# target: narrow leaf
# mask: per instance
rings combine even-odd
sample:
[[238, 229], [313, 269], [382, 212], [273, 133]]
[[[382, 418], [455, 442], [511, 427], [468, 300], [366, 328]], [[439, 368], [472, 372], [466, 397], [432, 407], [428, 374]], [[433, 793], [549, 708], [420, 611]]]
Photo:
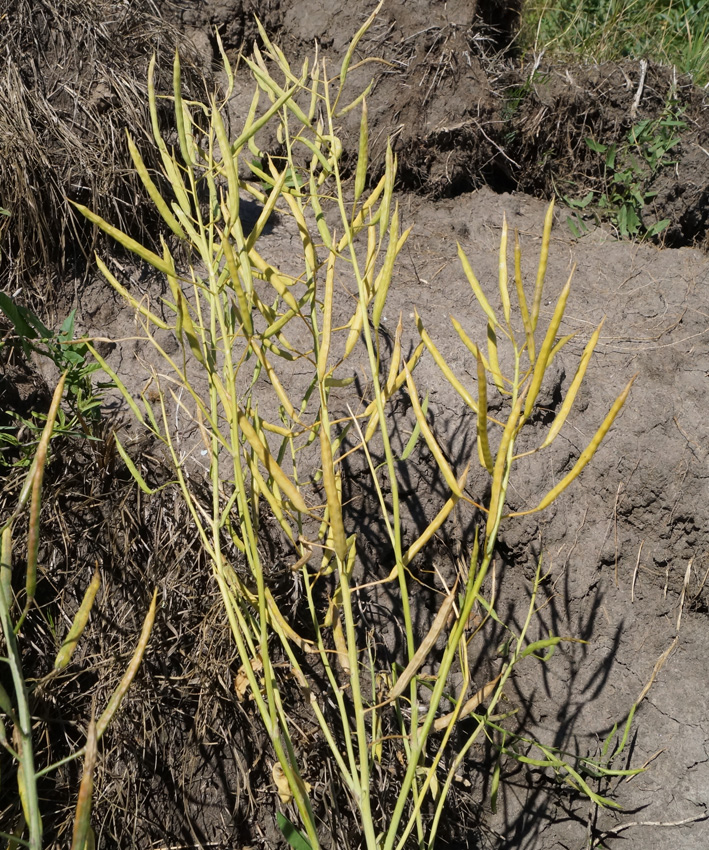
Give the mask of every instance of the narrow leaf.
[[281, 813], [277, 811], [276, 816], [278, 825], [285, 839], [293, 850], [312, 850], [311, 844], [305, 836]]
[[121, 443], [114, 431], [115, 444], [119, 454], [129, 471], [141, 490], [148, 495], [152, 495], [158, 491], [149, 487], [132, 460]]

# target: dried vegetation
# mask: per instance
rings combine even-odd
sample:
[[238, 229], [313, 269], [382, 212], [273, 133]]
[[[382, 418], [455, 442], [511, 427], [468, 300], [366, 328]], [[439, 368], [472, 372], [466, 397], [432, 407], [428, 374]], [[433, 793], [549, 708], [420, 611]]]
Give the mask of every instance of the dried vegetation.
[[[177, 44], [177, 32], [160, 16], [153, 0], [119, 3], [108, 0], [1, 0], [0, 13], [0, 206], [7, 210], [13, 223], [3, 243], [2, 279], [27, 280], [29, 276], [46, 275], [49, 270], [71, 270], [97, 247], [96, 236], [71, 210], [67, 198], [87, 203], [109, 215], [135, 234], [147, 236], [152, 224], [133, 172], [129, 169], [124, 128], [129, 125], [138, 137], [147, 132], [146, 67], [153, 51], [165, 60], [158, 65], [167, 67]], [[185, 61], [188, 85], [197, 86], [197, 75]], [[159, 89], [168, 88], [169, 80], [159, 80]]]

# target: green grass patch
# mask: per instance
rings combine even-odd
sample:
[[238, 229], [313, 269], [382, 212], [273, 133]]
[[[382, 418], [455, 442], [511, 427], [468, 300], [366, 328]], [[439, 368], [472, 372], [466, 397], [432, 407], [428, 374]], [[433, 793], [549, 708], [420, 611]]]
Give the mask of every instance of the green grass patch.
[[573, 57], [601, 62], [644, 58], [675, 66], [679, 72], [691, 74], [698, 85], [706, 85], [709, 79], [709, 0], [650, 0], [646, 2], [634, 0], [530, 0], [525, 5], [522, 18], [521, 43], [524, 51], [544, 52], [557, 58]]

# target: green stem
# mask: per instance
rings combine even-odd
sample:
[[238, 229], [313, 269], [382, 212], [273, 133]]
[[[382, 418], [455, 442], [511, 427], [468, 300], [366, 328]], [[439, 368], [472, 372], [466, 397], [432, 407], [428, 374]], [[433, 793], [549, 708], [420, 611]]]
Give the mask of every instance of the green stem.
[[21, 794], [23, 798], [23, 808], [28, 816], [30, 834], [28, 846], [32, 850], [41, 850], [43, 829], [39, 808], [32, 738], [32, 723], [27, 692], [21, 664], [20, 652], [10, 614], [10, 605], [4, 588], [0, 582], [0, 622], [5, 638], [17, 705], [18, 732], [20, 738], [18, 747], [19, 763], [18, 783], [22, 783]]

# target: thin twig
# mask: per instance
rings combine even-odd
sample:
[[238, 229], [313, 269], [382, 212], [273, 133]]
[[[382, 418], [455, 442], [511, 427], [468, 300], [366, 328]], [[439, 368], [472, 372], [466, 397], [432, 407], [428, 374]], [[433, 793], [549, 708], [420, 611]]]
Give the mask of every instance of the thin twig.
[[646, 826], [653, 827], [675, 827], [685, 825], [699, 821], [706, 820], [708, 816], [706, 812], [700, 815], [671, 822], [642, 822], [638, 821], [625, 823], [604, 832], [593, 840], [591, 848], [598, 847], [607, 838], [611, 836], [616, 835], [630, 828]]
[[638, 573], [642, 549], [644, 544], [644, 539], [640, 544], [639, 548], [635, 567], [631, 584], [631, 603], [634, 602], [634, 590]]
[[643, 59], [640, 62], [640, 77], [637, 90], [630, 111], [630, 115], [632, 119], [635, 119], [643, 93], [648, 64], [647, 60]]
[[676, 631], [679, 632], [682, 617], [683, 607], [692, 567], [693, 558], [690, 558], [686, 570], [679, 603], [679, 610], [676, 627]]

